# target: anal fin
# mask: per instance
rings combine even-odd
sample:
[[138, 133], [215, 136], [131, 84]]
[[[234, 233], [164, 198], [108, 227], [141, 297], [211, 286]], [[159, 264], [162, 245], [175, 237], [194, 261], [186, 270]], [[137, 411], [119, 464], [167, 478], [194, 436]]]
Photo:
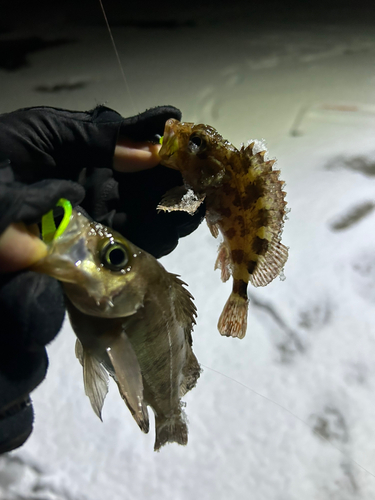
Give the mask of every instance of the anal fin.
[[206, 216], [206, 222], [209, 229], [212, 235], [215, 239], [218, 237], [219, 233], [219, 228], [218, 224], [211, 222]]
[[218, 255], [216, 260], [214, 269], [221, 269], [221, 279], [224, 283], [230, 278], [231, 274], [231, 262], [230, 251], [225, 243], [226, 242], [222, 242], [219, 247], [218, 251]]

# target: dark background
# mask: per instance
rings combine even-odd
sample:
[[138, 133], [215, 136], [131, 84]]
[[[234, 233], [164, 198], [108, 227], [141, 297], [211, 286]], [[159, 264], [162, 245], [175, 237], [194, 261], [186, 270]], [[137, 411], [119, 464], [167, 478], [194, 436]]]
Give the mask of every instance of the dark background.
[[[225, 1], [209, 0], [196, 0], [179, 2], [175, 0], [152, 1], [102, 0], [111, 27], [127, 27], [138, 30], [159, 29], [177, 30], [184, 27], [220, 26], [224, 31], [226, 26], [232, 29], [239, 23], [247, 23], [250, 29], [283, 25], [292, 30], [294, 25], [310, 27], [314, 25], [367, 25], [375, 23], [375, 0], [361, 0], [356, 2], [352, 0], [310, 1], [286, 1], [262, 0], [257, 2], [246, 0]], [[14, 71], [28, 65], [28, 55], [45, 49], [74, 41], [66, 38], [70, 26], [77, 33], [77, 27], [106, 26], [99, 0], [66, 0], [62, 1], [44, 0], [29, 1], [21, 0], [6, 1], [2, 0], [0, 4], [0, 69], [7, 71]], [[59, 29], [64, 32], [64, 37], [59, 37]], [[156, 47], [150, 47], [151, 52]], [[220, 57], [219, 53], [213, 57]]]
[[[141, 29], [150, 25], [167, 23], [173, 28], [173, 23], [188, 22], [210, 22], [214, 23], [216, 19], [224, 17], [230, 22], [234, 21], [237, 16], [248, 18], [250, 30], [252, 22], [262, 23], [277, 22], [322, 22], [326, 23], [345, 22], [352, 23], [371, 22], [375, 21], [375, 2], [371, 0], [364, 0], [356, 1], [352, 0], [310, 1], [285, 1], [263, 0], [256, 2], [249, 0], [222, 1], [206, 0], [201, 1], [195, 0], [187, 1], [164, 0], [159, 2], [150, 0], [136, 1], [102, 0], [111, 25], [138, 25]], [[68, 0], [60, 1], [46, 0], [28, 1], [23, 0], [7, 1], [2, 0], [1, 5], [0, 26], [3, 31], [27, 29], [33, 26], [43, 24], [47, 25], [54, 24], [96, 25], [104, 23], [100, 5], [98, 0]]]

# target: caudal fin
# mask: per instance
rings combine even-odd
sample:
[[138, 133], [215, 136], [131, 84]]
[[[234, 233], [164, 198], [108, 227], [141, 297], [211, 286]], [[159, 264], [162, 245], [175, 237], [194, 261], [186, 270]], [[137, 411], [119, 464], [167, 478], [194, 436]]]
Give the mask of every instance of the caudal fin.
[[221, 335], [231, 337], [236, 337], [241, 339], [245, 336], [247, 327], [248, 299], [241, 296], [237, 292], [232, 292], [226, 304], [225, 305], [218, 322], [218, 329]]
[[188, 430], [184, 415], [182, 410], [178, 413], [177, 413], [170, 418], [167, 418], [161, 415], [159, 416], [155, 415], [156, 431], [156, 435], [154, 447], [154, 451], [158, 451], [161, 447], [167, 443], [175, 442], [181, 445], [186, 445], [188, 441]]

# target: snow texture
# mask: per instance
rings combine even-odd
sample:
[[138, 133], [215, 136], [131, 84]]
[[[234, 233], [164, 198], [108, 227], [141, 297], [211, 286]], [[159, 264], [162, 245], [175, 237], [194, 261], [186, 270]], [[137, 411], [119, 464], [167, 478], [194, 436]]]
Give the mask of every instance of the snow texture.
[[[375, 363], [375, 199], [375, 149], [374, 136], [375, 28], [346, 25], [257, 26], [238, 19], [238, 23], [208, 22], [172, 30], [117, 27], [112, 28], [137, 111], [166, 102], [182, 108], [185, 120], [211, 124], [236, 146], [252, 137], [266, 137], [271, 156], [277, 157], [282, 179], [287, 182], [287, 201], [292, 210], [284, 230], [283, 243], [291, 248], [284, 282], [276, 280], [264, 289], [251, 289], [247, 336], [242, 341], [220, 337], [215, 325], [230, 291], [230, 283], [222, 284], [214, 268], [217, 246], [204, 223], [194, 234], [182, 240], [175, 252], [161, 261], [170, 272], [179, 273], [196, 299], [198, 317], [194, 335], [194, 350], [204, 370], [196, 388], [184, 398], [189, 422], [189, 446], [168, 445], [158, 453], [153, 453], [153, 427], [148, 436], [141, 433], [114, 387], [109, 391], [101, 423], [94, 414], [83, 391], [82, 370], [74, 355], [74, 336], [68, 323], [49, 348], [50, 366], [47, 380], [32, 394], [36, 415], [34, 433], [22, 448], [0, 459], [0, 498], [6, 500], [25, 499], [71, 500], [129, 499], [168, 500], [254, 499], [261, 500], [372, 500], [375, 496]], [[1, 71], [0, 112], [40, 104], [86, 110], [104, 102], [126, 116], [134, 113], [122, 83], [105, 27], [71, 25], [68, 33], [78, 41], [28, 55], [29, 64], [15, 72]], [[51, 25], [42, 33], [36, 24], [32, 35], [61, 38], [68, 34]]]

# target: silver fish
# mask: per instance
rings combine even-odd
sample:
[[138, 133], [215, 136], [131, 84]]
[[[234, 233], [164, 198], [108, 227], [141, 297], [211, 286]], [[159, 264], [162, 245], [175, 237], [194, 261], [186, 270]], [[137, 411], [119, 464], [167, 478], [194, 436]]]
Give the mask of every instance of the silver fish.
[[121, 395], [141, 430], [147, 434], [149, 427], [148, 405], [154, 410], [156, 427], [155, 451], [168, 442], [176, 442], [185, 446], [188, 432], [185, 415], [181, 405], [181, 397], [195, 386], [201, 370], [193, 351], [191, 331], [195, 323], [196, 311], [191, 295], [184, 287], [184, 283], [175, 275], [167, 272], [154, 257], [134, 245], [119, 234], [98, 223], [89, 221], [83, 214], [73, 211], [68, 225], [64, 233], [50, 243], [47, 256], [33, 266], [33, 270], [47, 274], [63, 282], [68, 312], [73, 329], [77, 335], [76, 355], [82, 365], [85, 391], [96, 414], [101, 418], [102, 407], [108, 390], [109, 374], [116, 381]]

